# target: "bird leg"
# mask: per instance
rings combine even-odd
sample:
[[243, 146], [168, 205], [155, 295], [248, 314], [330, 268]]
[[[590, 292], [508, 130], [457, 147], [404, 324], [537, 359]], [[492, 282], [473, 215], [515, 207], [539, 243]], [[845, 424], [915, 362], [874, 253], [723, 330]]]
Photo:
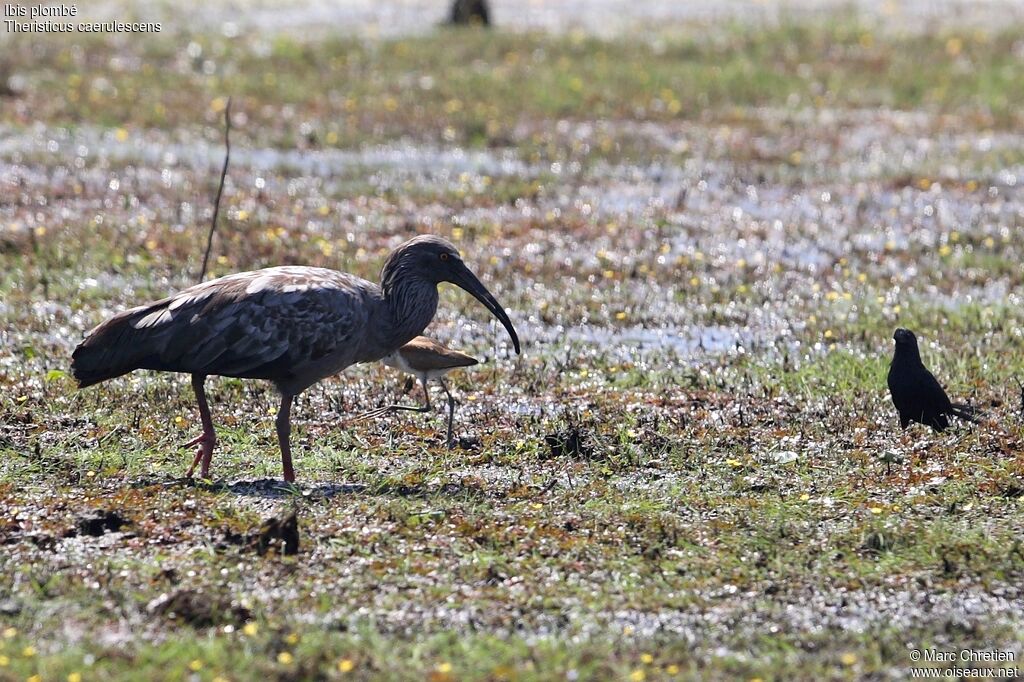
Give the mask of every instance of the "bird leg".
[[290, 411], [293, 400], [293, 396], [289, 395], [282, 395], [281, 405], [275, 420], [276, 430], [282, 455], [283, 477], [286, 482], [292, 483], [296, 480], [292, 464], [290, 446]]
[[185, 447], [199, 446], [193, 461], [186, 473], [186, 477], [191, 478], [197, 465], [202, 460], [201, 473], [201, 478], [208, 478], [212, 455], [216, 442], [216, 436], [209, 407], [206, 396], [204, 386], [206, 375], [192, 374], [192, 385], [197, 401], [203, 430], [202, 434], [185, 444]]
[[424, 406], [409, 406], [397, 404], [389, 405], [366, 412], [351, 418], [347, 423], [349, 424], [384, 415], [396, 411], [409, 411], [423, 413], [431, 410], [429, 395], [426, 382], [422, 382], [426, 403]]
[[447, 445], [450, 450], [454, 447], [453, 436], [453, 422], [455, 401], [449, 390], [443, 377], [440, 377], [439, 381], [447, 396], [449, 409], [447, 435]]

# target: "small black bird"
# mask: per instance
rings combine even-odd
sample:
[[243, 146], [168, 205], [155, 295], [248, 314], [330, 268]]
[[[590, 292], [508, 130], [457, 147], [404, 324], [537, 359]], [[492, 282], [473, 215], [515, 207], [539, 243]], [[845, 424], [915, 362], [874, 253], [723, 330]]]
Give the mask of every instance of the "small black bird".
[[949, 427], [948, 414], [976, 423], [973, 407], [951, 403], [943, 388], [922, 362], [916, 337], [910, 330], [899, 328], [894, 332], [895, 351], [888, 375], [888, 384], [894, 404], [899, 414], [901, 427], [905, 429], [910, 422], [917, 422], [931, 427], [938, 433]]

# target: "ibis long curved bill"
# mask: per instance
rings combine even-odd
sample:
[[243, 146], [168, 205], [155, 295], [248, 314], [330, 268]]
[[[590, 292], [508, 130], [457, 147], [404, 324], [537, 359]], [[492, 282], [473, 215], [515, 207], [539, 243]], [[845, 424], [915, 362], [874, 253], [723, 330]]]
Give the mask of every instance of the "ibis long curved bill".
[[504, 309], [489, 291], [461, 260], [452, 265], [448, 281], [458, 286], [468, 292], [489, 310], [502, 324], [511, 338], [516, 354], [520, 354], [521, 350], [519, 339], [512, 323]]

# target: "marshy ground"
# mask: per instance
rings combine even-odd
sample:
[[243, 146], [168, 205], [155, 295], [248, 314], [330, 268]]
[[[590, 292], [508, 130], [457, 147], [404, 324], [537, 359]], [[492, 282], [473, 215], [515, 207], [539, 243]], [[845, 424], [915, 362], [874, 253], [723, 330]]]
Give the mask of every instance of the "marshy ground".
[[[1024, 669], [1024, 394], [1024, 52], [1024, 23], [1007, 2], [1006, 20], [991, 20], [1001, 5], [932, 16], [926, 28], [884, 6], [787, 13], [768, 22], [674, 15], [639, 34], [554, 27], [550, 32], [423, 29], [378, 37], [343, 26], [304, 30], [173, 19], [154, 36], [3, 37], [0, 67], [17, 93], [0, 99], [0, 679], [434, 679], [901, 679], [909, 675], [912, 649], [1011, 651]], [[415, 232], [448, 236], [511, 314], [526, 348], [517, 358], [483, 308], [454, 287], [442, 287], [440, 313], [428, 333], [487, 362], [453, 376], [461, 449], [445, 449], [443, 411], [341, 427], [343, 419], [391, 401], [403, 380], [383, 366], [356, 367], [307, 391], [292, 412], [297, 488], [283, 486], [273, 424], [276, 395], [263, 383], [214, 378], [207, 384], [220, 439], [211, 481], [183, 481], [199, 422], [187, 378], [141, 372], [79, 393], [68, 375], [69, 354], [84, 331], [112, 313], [189, 285], [197, 275], [221, 159], [224, 97], [233, 95], [233, 153], [215, 251], [214, 275], [292, 262], [333, 267], [375, 280], [385, 253]], [[896, 326], [917, 331], [925, 360], [954, 397], [985, 409], [984, 423], [936, 435], [918, 426], [901, 433], [884, 384]], [[296, 512], [299, 553], [267, 546], [263, 521]]]

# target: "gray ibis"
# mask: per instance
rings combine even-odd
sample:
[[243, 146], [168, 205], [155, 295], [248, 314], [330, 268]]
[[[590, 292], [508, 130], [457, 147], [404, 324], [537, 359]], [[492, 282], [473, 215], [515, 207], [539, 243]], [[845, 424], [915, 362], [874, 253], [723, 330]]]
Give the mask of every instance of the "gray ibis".
[[453, 442], [453, 422], [455, 401], [446, 384], [443, 377], [455, 369], [476, 365], [480, 362], [475, 358], [459, 351], [453, 350], [426, 336], [419, 336], [383, 358], [383, 363], [412, 375], [417, 378], [422, 386], [426, 404], [422, 406], [411, 406], [395, 404], [376, 409], [359, 416], [354, 421], [377, 416], [399, 410], [418, 412], [427, 412], [431, 410], [428, 383], [434, 379], [438, 380], [447, 397], [448, 409], [447, 445], [451, 449]]
[[294, 397], [317, 382], [354, 364], [380, 360], [419, 335], [434, 317], [439, 299], [437, 285], [443, 281], [455, 284], [475, 297], [504, 325], [518, 354], [520, 350], [519, 338], [506, 312], [468, 267], [450, 241], [423, 234], [400, 245], [386, 258], [378, 285], [346, 273], [316, 267], [286, 266], [239, 273], [195, 285], [164, 299], [123, 311], [90, 330], [72, 354], [72, 371], [81, 389], [139, 369], [188, 373], [196, 396], [203, 432], [186, 446], [198, 446], [188, 476], [201, 461], [201, 476], [208, 477], [216, 436], [204, 386], [207, 375], [270, 380], [282, 396], [275, 423], [282, 457], [284, 480], [295, 481], [290, 449], [290, 413]]

